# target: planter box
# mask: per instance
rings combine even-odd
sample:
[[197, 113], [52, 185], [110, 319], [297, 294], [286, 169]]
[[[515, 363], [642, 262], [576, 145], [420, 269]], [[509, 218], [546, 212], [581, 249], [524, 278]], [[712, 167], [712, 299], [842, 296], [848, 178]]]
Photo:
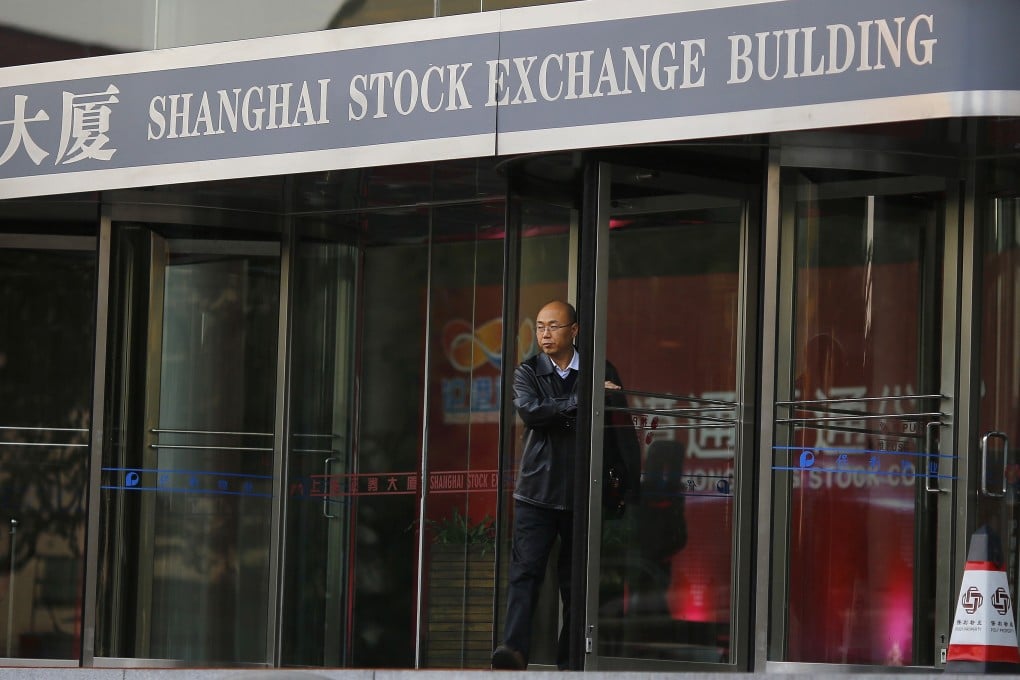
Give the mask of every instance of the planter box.
[[489, 668], [492, 644], [494, 614], [492, 607], [495, 584], [495, 556], [492, 546], [437, 544], [431, 546], [430, 565], [428, 570], [425, 662], [428, 668]]

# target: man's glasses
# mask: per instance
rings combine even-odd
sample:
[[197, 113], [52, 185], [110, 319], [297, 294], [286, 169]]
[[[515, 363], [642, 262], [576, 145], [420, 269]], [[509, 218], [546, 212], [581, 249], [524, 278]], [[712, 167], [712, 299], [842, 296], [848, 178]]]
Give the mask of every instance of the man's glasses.
[[540, 324], [535, 326], [536, 334], [543, 335], [547, 331], [554, 333], [564, 328], [568, 328], [572, 324], [568, 324], [554, 325], [556, 324], [544, 325]]

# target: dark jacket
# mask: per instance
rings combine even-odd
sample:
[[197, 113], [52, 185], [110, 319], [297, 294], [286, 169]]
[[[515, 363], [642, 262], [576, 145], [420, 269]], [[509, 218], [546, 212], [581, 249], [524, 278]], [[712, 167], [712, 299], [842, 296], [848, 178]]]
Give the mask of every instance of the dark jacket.
[[565, 391], [551, 359], [540, 352], [521, 363], [514, 372], [514, 404], [525, 425], [523, 440], [523, 450], [514, 498], [531, 504], [554, 509], [572, 509], [574, 463], [576, 443], [577, 382], [570, 391]]
[[[522, 456], [514, 496], [518, 500], [553, 509], [572, 509], [573, 497], [576, 445], [577, 381], [570, 390], [566, 390], [550, 358], [540, 352], [526, 360], [514, 372], [514, 404], [525, 426]], [[622, 416], [626, 426], [607, 427], [604, 445], [604, 465], [611, 465], [623, 478], [624, 487], [637, 488], [636, 477], [640, 453], [634, 431], [627, 416]], [[627, 405], [623, 395], [607, 393], [607, 403], [614, 406]], [[607, 361], [606, 378], [618, 384], [622, 383], [615, 368]]]

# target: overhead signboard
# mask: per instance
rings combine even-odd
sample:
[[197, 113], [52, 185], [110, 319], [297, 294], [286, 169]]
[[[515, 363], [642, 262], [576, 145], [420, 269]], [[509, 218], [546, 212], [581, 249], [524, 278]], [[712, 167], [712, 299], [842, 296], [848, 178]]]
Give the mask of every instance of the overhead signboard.
[[723, 0], [677, 3], [667, 0], [589, 1], [0, 69], [0, 198], [191, 181], [674, 140], [942, 117], [1020, 114], [1020, 72], [1012, 66], [1020, 52], [1011, 29], [1020, 19], [1020, 4], [1012, 0], [895, 0]]

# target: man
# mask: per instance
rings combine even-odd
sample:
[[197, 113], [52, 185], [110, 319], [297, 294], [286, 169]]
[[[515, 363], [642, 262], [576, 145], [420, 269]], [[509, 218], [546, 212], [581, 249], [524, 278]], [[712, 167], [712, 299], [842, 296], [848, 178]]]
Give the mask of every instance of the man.
[[[493, 669], [526, 669], [529, 658], [532, 617], [550, 553], [557, 537], [562, 541], [556, 572], [563, 610], [563, 620], [558, 642], [557, 666], [566, 670], [569, 660], [569, 644], [573, 490], [575, 469], [578, 357], [574, 347], [578, 326], [575, 308], [564, 301], [553, 301], [543, 306], [536, 317], [536, 335], [541, 352], [524, 361], [514, 373], [514, 405], [524, 424], [523, 451], [514, 497], [514, 516], [504, 641], [492, 654]], [[619, 389], [619, 385], [607, 378], [606, 389]]]

